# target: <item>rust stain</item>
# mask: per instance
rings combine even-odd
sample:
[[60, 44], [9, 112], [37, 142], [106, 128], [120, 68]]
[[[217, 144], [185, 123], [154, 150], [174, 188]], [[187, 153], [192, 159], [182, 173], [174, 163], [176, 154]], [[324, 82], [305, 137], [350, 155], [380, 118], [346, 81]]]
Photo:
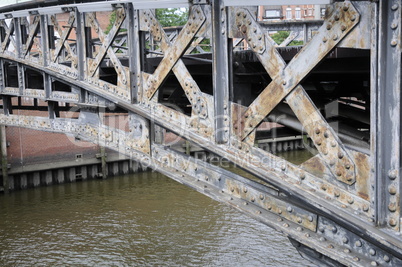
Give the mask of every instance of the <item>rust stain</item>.
[[357, 194], [362, 198], [366, 200], [370, 200], [370, 170], [369, 157], [366, 155], [362, 153], [356, 152], [351, 153], [351, 154], [353, 158], [354, 156], [354, 160], [356, 167], [356, 186]]

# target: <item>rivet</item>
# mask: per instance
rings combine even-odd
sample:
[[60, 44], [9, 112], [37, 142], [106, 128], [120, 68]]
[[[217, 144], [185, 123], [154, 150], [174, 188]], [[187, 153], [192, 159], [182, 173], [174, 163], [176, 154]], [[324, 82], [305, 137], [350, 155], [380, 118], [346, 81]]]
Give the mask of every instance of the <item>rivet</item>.
[[308, 219], [311, 223], [313, 220], [313, 216], [309, 215], [308, 218]]
[[336, 173], [336, 175], [340, 177], [341, 175], [342, 177], [342, 172], [339, 170], [337, 170]]
[[258, 214], [260, 214], [263, 213], [259, 210], [255, 212]]
[[337, 231], [337, 229], [334, 225], [332, 228], [332, 232], [335, 234]]
[[378, 266], [378, 263], [376, 261], [372, 261], [371, 264], [373, 266]]
[[319, 226], [318, 230], [323, 233], [325, 230], [325, 229], [323, 226]]
[[283, 226], [287, 228], [288, 226], [289, 228], [289, 224], [285, 223]]
[[389, 186], [389, 192], [391, 195], [395, 195], [397, 193], [397, 189], [394, 185], [390, 185], [392, 186]]
[[353, 260], [357, 262], [357, 261], [361, 260], [357, 257], [354, 257]]
[[388, 255], [384, 255], [383, 259], [384, 259], [385, 262], [389, 262], [390, 261], [390, 257]]
[[394, 22], [394, 23], [391, 24], [391, 29], [395, 30], [396, 28], [397, 30], [398, 24]]
[[317, 138], [319, 139], [316, 139], [316, 143], [319, 147], [322, 143], [322, 142], [321, 138]]
[[243, 190], [244, 193], [247, 193], [248, 189], [245, 187]]
[[343, 237], [342, 240], [343, 243], [346, 244], [349, 242], [348, 238], [347, 237]]
[[341, 31], [345, 31], [347, 27], [344, 25], [341, 26]]
[[388, 206], [389, 211], [394, 212], [396, 211], [396, 203], [390, 203]]
[[267, 210], [269, 210], [273, 209], [272, 208], [271, 204], [270, 206], [269, 204], [267, 208], [269, 209]]
[[263, 200], [264, 199], [264, 195], [262, 194], [259, 195], [260, 200]]
[[334, 19], [335, 17], [335, 21], [339, 21], [340, 18], [339, 15], [335, 15]]
[[364, 204], [363, 207], [363, 211], [367, 212], [369, 210], [369, 206], [366, 204]]
[[336, 143], [337, 144], [335, 141], [331, 141], [331, 145], [332, 147], [336, 147]]
[[332, 27], [329, 23], [326, 28], [327, 30], [331, 30]]
[[375, 250], [371, 248], [369, 251], [370, 255], [374, 256], [376, 253], [376, 251]]
[[327, 189], [326, 185], [322, 185], [321, 188], [323, 191], [326, 191]]
[[288, 206], [287, 209], [288, 212], [292, 212], [293, 210], [291, 206]]
[[281, 166], [281, 170], [284, 171], [286, 170], [286, 164], [282, 164]]
[[348, 163], [346, 163], [345, 166], [346, 169], [350, 169], [351, 165]]
[[349, 7], [348, 5], [345, 5], [344, 4], [343, 9], [345, 12], [348, 11]]
[[395, 227], [397, 224], [396, 220], [393, 218], [392, 217], [389, 221], [390, 226]]
[[392, 47], [395, 47], [397, 44], [397, 40], [393, 39], [390, 44], [391, 44]]
[[231, 187], [230, 190], [232, 192], [234, 192], [234, 187]]
[[315, 132], [317, 135], [321, 133], [319, 132], [321, 132], [319, 128], [317, 128], [316, 127]]
[[298, 223], [302, 223], [302, 218], [298, 217], [297, 220]]
[[350, 253], [351, 252], [350, 249], [346, 248], [347, 249], [344, 249], [345, 254], [346, 253]]
[[300, 226], [296, 228], [298, 232], [299, 230], [300, 232], [303, 231], [303, 230]]
[[329, 166], [334, 166], [335, 164], [335, 159], [331, 159], [329, 163], [331, 165]]
[[334, 191], [334, 195], [335, 197], [339, 197], [340, 196], [340, 192], [338, 191]]
[[353, 204], [354, 202], [354, 200], [351, 196], [348, 200], [349, 205], [350, 204]]
[[392, 11], [396, 11], [399, 7], [398, 4], [393, 4], [395, 5], [392, 5], [391, 9]]
[[301, 172], [300, 175], [300, 179], [303, 180], [304, 180], [306, 176], [304, 172]]
[[278, 211], [278, 214], [282, 214], [282, 210], [280, 208]]
[[345, 156], [344, 155], [341, 151], [338, 153], [338, 158], [341, 159]]
[[335, 247], [331, 244], [326, 247], [332, 249]]
[[324, 36], [322, 41], [325, 43], [329, 40], [325, 37]]
[[397, 170], [390, 170], [388, 173], [388, 177], [392, 180], [396, 179], [397, 175]]
[[351, 21], [355, 21], [356, 19], [356, 15], [354, 15], [351, 17]]
[[320, 237], [319, 240], [323, 242], [326, 241], [325, 237]]
[[277, 219], [278, 223], [279, 222], [283, 221], [283, 219], [279, 217]]
[[253, 202], [255, 202], [255, 197], [252, 197], [251, 200]]
[[336, 34], [334, 34], [332, 39], [335, 41], [338, 40], [338, 35]]
[[355, 246], [360, 247], [362, 246], [362, 242], [359, 240], [358, 239], [355, 243]]
[[308, 234], [305, 234], [305, 237], [308, 237], [306, 238], [310, 237], [310, 234], [306, 233]]

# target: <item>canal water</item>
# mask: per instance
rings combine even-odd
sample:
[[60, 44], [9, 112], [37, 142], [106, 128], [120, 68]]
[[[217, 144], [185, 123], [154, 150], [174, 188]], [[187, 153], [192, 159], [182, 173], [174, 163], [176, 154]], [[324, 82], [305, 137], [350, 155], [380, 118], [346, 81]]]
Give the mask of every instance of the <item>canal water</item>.
[[0, 266], [175, 266], [315, 266], [301, 257], [286, 238], [268, 227], [236, 211], [225, 205], [212, 200], [154, 171], [111, 178], [104, 180], [93, 180], [18, 191], [8, 195], [0, 195]]

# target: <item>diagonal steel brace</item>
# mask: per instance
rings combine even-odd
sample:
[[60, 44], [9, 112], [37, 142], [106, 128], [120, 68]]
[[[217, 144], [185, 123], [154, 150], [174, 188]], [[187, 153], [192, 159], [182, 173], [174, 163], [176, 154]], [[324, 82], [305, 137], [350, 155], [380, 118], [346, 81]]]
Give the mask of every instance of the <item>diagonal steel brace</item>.
[[[353, 28], [359, 22], [359, 14], [351, 3], [335, 3], [328, 12], [329, 16], [318, 33], [292, 60], [287, 66], [265, 33], [262, 39], [261, 33], [257, 38], [260, 42], [256, 41], [255, 34], [262, 30], [255, 21], [249, 19], [250, 15], [248, 11], [240, 8], [236, 10], [236, 21], [242, 33], [246, 35], [248, 41], [271, 77], [272, 81], [247, 109], [240, 120], [235, 120], [235, 125], [239, 125], [237, 133], [243, 141], [271, 111], [286, 97], [287, 102], [303, 125], [305, 129], [313, 140], [315, 145], [331, 171], [338, 180], [350, 185], [355, 182], [355, 166], [353, 161], [347, 154], [346, 150], [335, 133], [322, 116], [300, 84], [302, 80]], [[262, 47], [265, 43], [266, 48]], [[261, 42], [266, 39], [264, 43]]]

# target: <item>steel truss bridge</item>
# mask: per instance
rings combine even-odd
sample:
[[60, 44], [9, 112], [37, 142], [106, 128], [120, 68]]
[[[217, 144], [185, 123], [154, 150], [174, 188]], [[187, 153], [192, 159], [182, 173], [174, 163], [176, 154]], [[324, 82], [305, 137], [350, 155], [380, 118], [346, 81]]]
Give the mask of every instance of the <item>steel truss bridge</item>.
[[[212, 198], [227, 204], [286, 235], [303, 256], [320, 265], [337, 266], [402, 266], [401, 209], [401, 128], [401, 0], [375, 1], [284, 0], [280, 4], [327, 4], [325, 19], [319, 22], [307, 23], [260, 22], [256, 20], [257, 5], [275, 4], [273, 0], [213, 0], [58, 1], [44, 0], [0, 8], [0, 89], [3, 111], [0, 124], [68, 134], [120, 152]], [[278, 123], [309, 137], [313, 145], [311, 158], [300, 164], [291, 163], [255, 145], [260, 129], [269, 122]], [[230, 161], [253, 175], [253, 179], [245, 178], [192, 156], [180, 153], [162, 143], [160, 132], [169, 131]], [[189, 19], [182, 28], [164, 29], [155, 15], [154, 8], [189, 7]], [[291, 40], [279, 46], [272, 40], [270, 32], [279, 30], [304, 33], [302, 46], [285, 47]], [[100, 26], [97, 13], [111, 10], [116, 17], [108, 30]], [[120, 114], [128, 119], [126, 127], [115, 127], [104, 114]]]

